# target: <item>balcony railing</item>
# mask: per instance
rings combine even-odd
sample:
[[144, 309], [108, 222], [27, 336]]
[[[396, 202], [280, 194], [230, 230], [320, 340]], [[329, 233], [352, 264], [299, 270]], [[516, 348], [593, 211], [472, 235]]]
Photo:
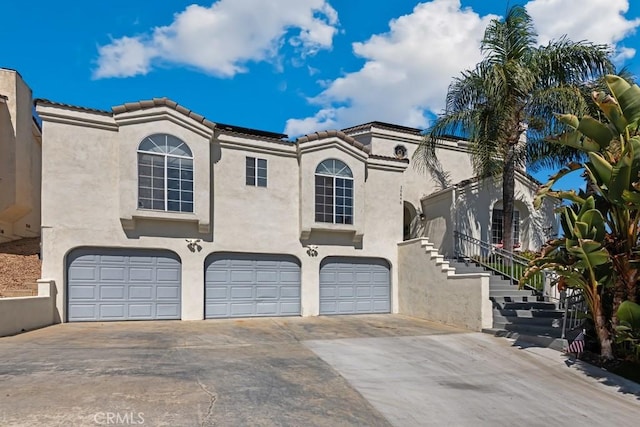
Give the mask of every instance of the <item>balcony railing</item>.
[[[458, 232], [454, 232], [454, 237], [455, 241], [454, 252], [456, 257], [461, 258], [468, 259], [480, 265], [501, 275], [508, 280], [514, 285], [518, 285], [529, 263], [528, 259], [517, 254], [509, 252], [498, 246], [463, 234]], [[545, 278], [545, 273], [537, 273], [524, 288], [539, 291], [544, 290]]]

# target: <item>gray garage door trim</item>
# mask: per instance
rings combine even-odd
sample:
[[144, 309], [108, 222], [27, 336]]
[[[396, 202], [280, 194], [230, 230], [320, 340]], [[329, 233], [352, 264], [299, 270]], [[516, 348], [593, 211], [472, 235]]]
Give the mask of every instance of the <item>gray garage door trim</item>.
[[214, 253], [208, 257], [205, 266], [205, 318], [214, 318], [280, 316], [295, 316], [300, 315], [301, 280], [300, 263], [296, 257], [287, 255], [236, 253]]
[[386, 313], [391, 312], [390, 281], [390, 270], [388, 262], [382, 259], [349, 257], [328, 257], [322, 261], [320, 269], [320, 315], [347, 314]]
[[179, 257], [171, 251], [101, 248], [81, 248], [71, 252], [67, 259], [67, 318], [68, 322], [81, 321], [101, 321], [181, 319], [181, 263]]

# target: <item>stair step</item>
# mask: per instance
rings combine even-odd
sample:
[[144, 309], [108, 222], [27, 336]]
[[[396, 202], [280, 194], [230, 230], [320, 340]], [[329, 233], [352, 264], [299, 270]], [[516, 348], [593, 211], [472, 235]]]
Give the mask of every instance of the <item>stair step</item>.
[[535, 325], [522, 324], [500, 323], [493, 323], [493, 329], [500, 329], [505, 330], [511, 332], [516, 332], [521, 334], [532, 335], [536, 335], [555, 338], [561, 338], [561, 323], [559, 327], [554, 327]]
[[493, 309], [494, 316], [512, 317], [529, 318], [563, 318], [564, 310], [551, 309]]
[[490, 283], [490, 287], [489, 285], [490, 290], [513, 290], [511, 291], [525, 290], [519, 288], [518, 285], [512, 285], [507, 283], [503, 284], [496, 284]]
[[498, 337], [504, 337], [514, 339], [516, 340], [516, 344], [523, 345], [527, 344], [554, 349], [561, 352], [567, 345], [567, 341], [558, 337], [542, 336], [522, 333], [495, 328], [488, 328], [481, 331]]
[[540, 317], [525, 317], [503, 316], [495, 316], [494, 314], [493, 323], [494, 327], [508, 325], [527, 326], [540, 326], [554, 328], [562, 328], [562, 318]]
[[489, 292], [489, 296], [492, 297], [535, 297], [531, 290], [505, 289], [507, 290], [495, 289], [490, 288]]
[[502, 310], [527, 310], [531, 309], [542, 310], [556, 310], [557, 308], [556, 304], [551, 302], [543, 301], [538, 301], [534, 298], [526, 301], [519, 300], [515, 300], [505, 301], [504, 298], [492, 298], [494, 308]]

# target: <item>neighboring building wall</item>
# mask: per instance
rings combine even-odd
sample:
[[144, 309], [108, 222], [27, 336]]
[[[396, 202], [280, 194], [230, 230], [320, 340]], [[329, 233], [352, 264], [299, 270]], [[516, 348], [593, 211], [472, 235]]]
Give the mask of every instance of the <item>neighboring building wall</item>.
[[31, 91], [16, 71], [0, 68], [0, 129], [0, 198], [0, 243], [25, 237], [37, 237], [40, 233], [40, 205], [41, 157], [40, 130], [33, 120]]
[[432, 245], [425, 239], [416, 239], [398, 244], [398, 266], [399, 312], [404, 314], [475, 331], [492, 327], [492, 304], [489, 298], [489, 273], [455, 275], [448, 268], [448, 264]]
[[[303, 316], [317, 315], [319, 311], [319, 271], [322, 260], [328, 256], [366, 257], [383, 258], [391, 264], [392, 311], [397, 312], [397, 258], [396, 243], [402, 239], [402, 176], [407, 164], [393, 159], [377, 159], [340, 136], [326, 136], [300, 144], [223, 130], [197, 123], [174, 109], [163, 107], [144, 109], [137, 112], [116, 113], [93, 111], [43, 102], [38, 104], [38, 111], [43, 119], [44, 150], [43, 227], [43, 277], [56, 280], [58, 321], [65, 321], [67, 254], [76, 247], [99, 247], [138, 248], [171, 250], [179, 256], [182, 264], [182, 320], [202, 319], [204, 315], [205, 260], [211, 253], [226, 252], [260, 253], [292, 255], [301, 261], [302, 291], [301, 311]], [[194, 166], [196, 202], [194, 213], [171, 213], [136, 210], [136, 149], [142, 138], [151, 133], [168, 133], [178, 137], [188, 144], [194, 155]], [[313, 224], [314, 196], [314, 173], [319, 161], [334, 157], [348, 164], [354, 175], [355, 206], [354, 225]], [[267, 159], [267, 188], [247, 186], [245, 182], [245, 161], [247, 156]], [[200, 250], [188, 250], [187, 239], [199, 239]], [[308, 251], [309, 246], [317, 246], [317, 256]]]

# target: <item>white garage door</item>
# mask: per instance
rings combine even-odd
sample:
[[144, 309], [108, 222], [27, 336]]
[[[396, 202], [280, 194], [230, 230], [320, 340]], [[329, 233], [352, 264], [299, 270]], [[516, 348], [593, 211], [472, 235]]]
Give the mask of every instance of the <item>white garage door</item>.
[[207, 259], [205, 281], [206, 290], [205, 295], [205, 318], [214, 318], [300, 315], [300, 263], [295, 257], [283, 255], [259, 254], [239, 254], [221, 253], [212, 255]]
[[349, 314], [390, 313], [390, 276], [389, 265], [385, 260], [370, 258], [336, 257], [331, 257], [323, 260], [320, 269], [320, 314]]
[[68, 258], [67, 293], [68, 321], [148, 320], [155, 319], [180, 319], [181, 277], [181, 264], [177, 255], [167, 251], [133, 250], [127, 249], [83, 248], [72, 252]]

